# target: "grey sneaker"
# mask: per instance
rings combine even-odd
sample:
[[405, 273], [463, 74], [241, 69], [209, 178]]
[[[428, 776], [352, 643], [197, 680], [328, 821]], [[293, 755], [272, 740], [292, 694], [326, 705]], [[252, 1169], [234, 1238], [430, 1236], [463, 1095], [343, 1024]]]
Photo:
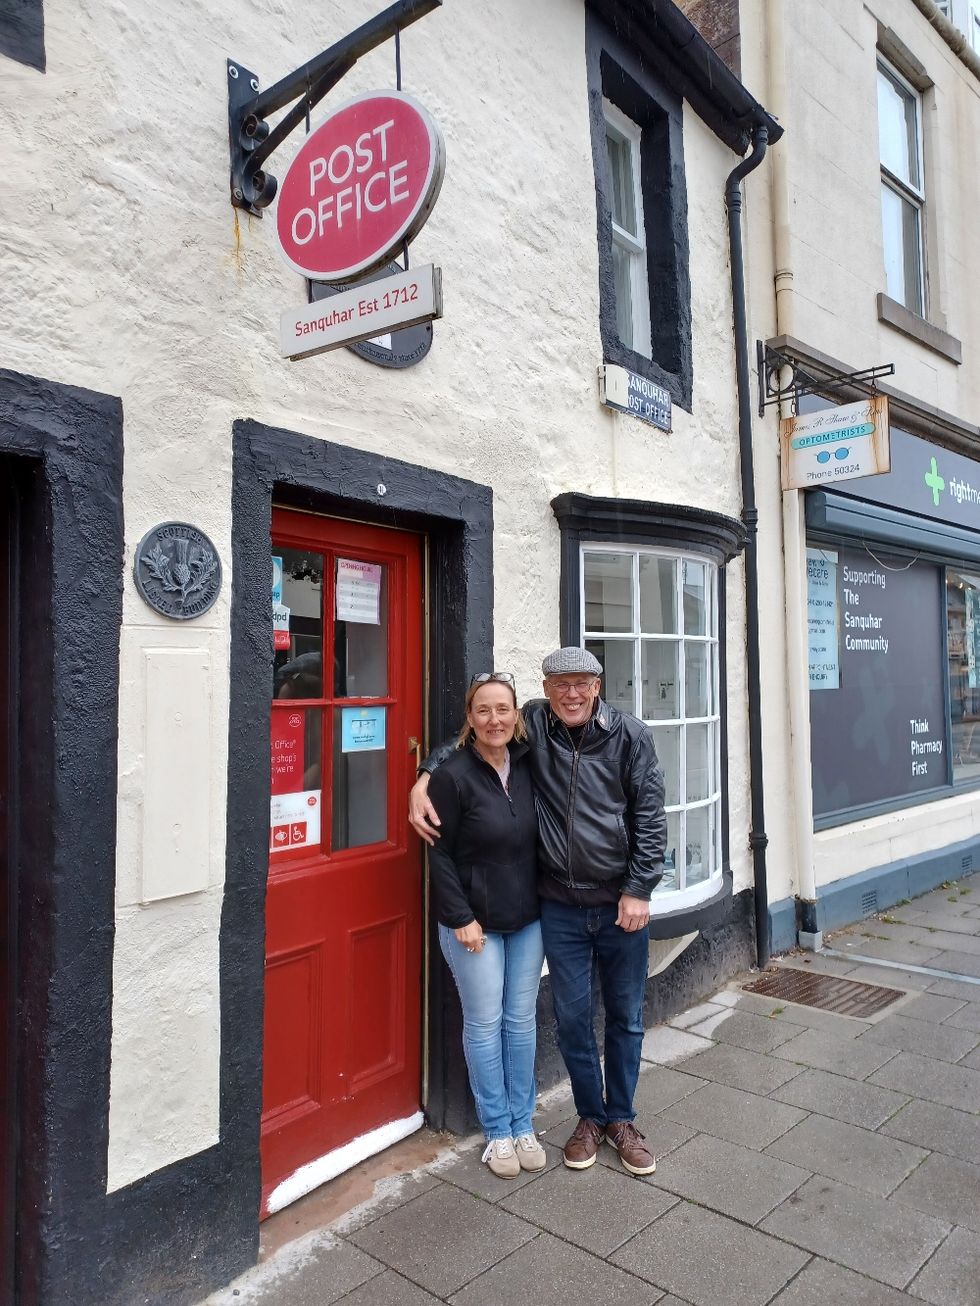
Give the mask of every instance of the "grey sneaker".
[[489, 1141], [483, 1154], [481, 1160], [487, 1164], [492, 1172], [499, 1177], [507, 1179], [517, 1178], [521, 1171], [521, 1166], [514, 1148], [514, 1144], [512, 1138], [505, 1138]]
[[543, 1169], [548, 1161], [545, 1150], [532, 1132], [515, 1137], [514, 1143], [520, 1167], [527, 1171], [537, 1171]]

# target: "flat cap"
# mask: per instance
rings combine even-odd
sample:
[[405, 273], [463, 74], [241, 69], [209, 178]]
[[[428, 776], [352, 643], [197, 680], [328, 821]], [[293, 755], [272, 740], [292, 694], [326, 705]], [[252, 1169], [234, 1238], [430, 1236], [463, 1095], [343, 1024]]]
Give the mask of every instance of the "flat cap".
[[598, 660], [586, 649], [576, 646], [567, 646], [556, 650], [545, 657], [542, 663], [542, 672], [545, 677], [556, 675], [574, 673], [587, 674], [598, 677], [602, 675], [602, 667]]

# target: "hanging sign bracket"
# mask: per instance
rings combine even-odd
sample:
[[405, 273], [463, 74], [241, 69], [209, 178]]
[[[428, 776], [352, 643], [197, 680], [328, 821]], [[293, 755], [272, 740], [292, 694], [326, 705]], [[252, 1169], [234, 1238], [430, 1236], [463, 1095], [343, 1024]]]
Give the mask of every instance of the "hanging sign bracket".
[[[764, 417], [767, 406], [785, 401], [791, 401], [794, 415], [798, 414], [798, 401], [803, 396], [817, 393], [833, 395], [848, 388], [875, 394], [878, 379], [895, 374], [895, 363], [878, 365], [852, 372], [819, 369], [820, 376], [803, 368], [797, 359], [757, 340], [757, 361], [759, 400], [759, 416]], [[783, 372], [788, 368], [788, 378]]]
[[[262, 166], [323, 97], [352, 69], [358, 59], [442, 4], [442, 0], [399, 0], [265, 91], [260, 91], [258, 77], [235, 60], [227, 60], [231, 205], [258, 217], [275, 196], [279, 182]], [[273, 129], [267, 117], [297, 101]]]

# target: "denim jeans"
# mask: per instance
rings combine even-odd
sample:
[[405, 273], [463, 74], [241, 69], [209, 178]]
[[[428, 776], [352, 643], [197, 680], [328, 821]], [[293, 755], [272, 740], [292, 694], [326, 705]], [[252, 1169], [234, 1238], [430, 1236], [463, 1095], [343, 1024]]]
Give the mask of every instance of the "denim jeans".
[[[633, 1100], [638, 1078], [643, 1034], [643, 1006], [650, 940], [645, 929], [629, 933], [616, 925], [618, 905], [583, 907], [545, 900], [541, 904], [541, 927], [551, 982], [559, 1047], [570, 1077], [577, 1114], [600, 1125], [635, 1119]], [[597, 963], [605, 1014], [605, 1089], [593, 1021], [593, 963]]]
[[540, 924], [536, 921], [516, 932], [504, 934], [486, 933], [487, 944], [480, 952], [468, 953], [449, 928], [439, 924], [440, 946], [458, 988], [463, 1014], [463, 1046], [478, 1117], [488, 1141], [530, 1133], [535, 1102], [536, 1002], [543, 960]]

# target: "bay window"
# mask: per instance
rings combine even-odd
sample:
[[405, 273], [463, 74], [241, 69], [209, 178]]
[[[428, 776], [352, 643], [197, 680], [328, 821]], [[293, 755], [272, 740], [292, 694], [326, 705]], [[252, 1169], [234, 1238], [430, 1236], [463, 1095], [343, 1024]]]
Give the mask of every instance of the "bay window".
[[665, 873], [656, 893], [670, 899], [669, 909], [701, 901], [719, 889], [722, 873], [721, 715], [719, 694], [718, 567], [710, 558], [679, 551], [586, 543], [580, 546], [582, 644], [597, 657], [604, 669], [602, 695], [608, 703], [643, 720], [651, 731], [665, 775], [668, 831]]

